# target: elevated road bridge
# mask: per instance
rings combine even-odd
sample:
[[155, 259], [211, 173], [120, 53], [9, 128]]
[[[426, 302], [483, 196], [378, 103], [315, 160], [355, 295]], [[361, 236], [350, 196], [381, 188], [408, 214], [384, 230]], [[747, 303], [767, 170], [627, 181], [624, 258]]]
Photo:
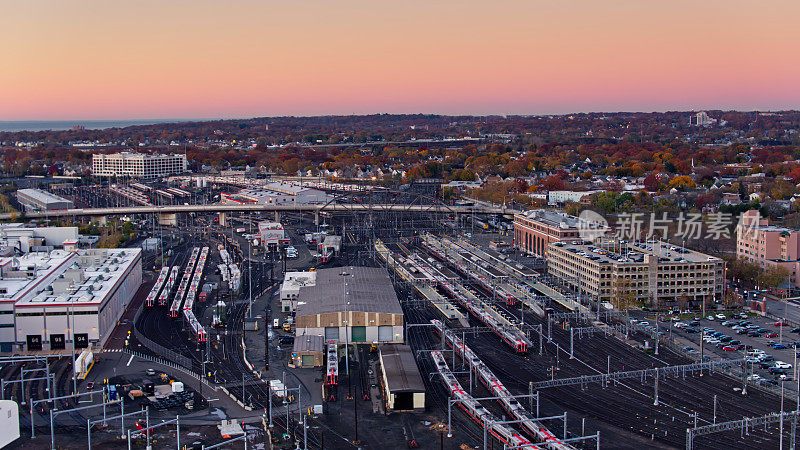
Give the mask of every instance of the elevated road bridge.
[[[35, 212], [25, 212], [24, 218], [87, 217], [96, 217], [143, 214], [156, 214], [205, 213], [266, 212], [357, 213], [380, 212], [409, 212], [455, 214], [515, 214], [516, 210], [509, 208], [483, 206], [479, 205], [465, 206], [453, 206], [438, 204], [415, 204], [411, 205], [401, 204], [330, 203], [325, 205], [315, 204], [283, 204], [279, 205], [259, 204], [169, 205], [128, 206], [109, 208], [81, 208]], [[1, 213], [0, 220], [20, 218], [20, 213]]]

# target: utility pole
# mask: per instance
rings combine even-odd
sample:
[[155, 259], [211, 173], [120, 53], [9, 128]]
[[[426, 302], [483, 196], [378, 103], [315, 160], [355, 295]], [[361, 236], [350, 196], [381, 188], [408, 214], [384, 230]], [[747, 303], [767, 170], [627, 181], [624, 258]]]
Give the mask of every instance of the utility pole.
[[252, 308], [253, 304], [252, 291], [252, 281], [251, 260], [252, 250], [251, 246], [251, 242], [248, 238], [248, 253], [247, 257], [248, 265], [248, 271], [249, 293], [249, 299], [248, 318], [252, 318]]

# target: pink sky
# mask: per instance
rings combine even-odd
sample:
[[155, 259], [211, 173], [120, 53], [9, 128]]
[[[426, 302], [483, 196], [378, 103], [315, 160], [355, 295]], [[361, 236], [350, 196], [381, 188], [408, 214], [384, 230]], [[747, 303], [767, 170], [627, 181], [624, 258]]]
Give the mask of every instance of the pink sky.
[[800, 4], [797, 0], [627, 0], [368, 1], [269, 1], [141, 1], [131, 2], [38, 0], [6, 3], [3, 10], [0, 86], [0, 120], [250, 117], [254, 116], [410, 112], [457, 114], [543, 114], [585, 111], [653, 111], [675, 109], [800, 109], [800, 61], [798, 55]]

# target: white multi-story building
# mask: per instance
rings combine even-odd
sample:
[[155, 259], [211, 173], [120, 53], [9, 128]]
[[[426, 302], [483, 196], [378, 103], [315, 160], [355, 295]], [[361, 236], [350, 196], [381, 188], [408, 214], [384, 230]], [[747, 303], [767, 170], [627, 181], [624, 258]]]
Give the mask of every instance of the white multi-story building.
[[688, 306], [698, 304], [705, 299], [721, 300], [724, 288], [725, 260], [659, 241], [627, 243], [603, 240], [599, 243], [591, 243], [584, 241], [564, 241], [550, 243], [547, 254], [548, 272], [592, 299], [599, 299], [604, 302], [613, 302], [625, 298], [640, 304], [656, 301], [663, 305], [672, 305], [686, 300]]
[[126, 152], [113, 154], [94, 154], [92, 160], [92, 173], [97, 176], [144, 178], [157, 178], [187, 172], [187, 160], [185, 154], [149, 154]]
[[71, 349], [73, 344], [75, 348], [103, 345], [109, 336], [142, 282], [141, 249], [127, 249], [54, 250], [50, 252], [33, 252], [17, 257], [0, 258], [0, 352]]
[[557, 191], [549, 191], [547, 197], [549, 205], [562, 205], [567, 202], [581, 202], [584, 198], [601, 191], [594, 190], [592, 191], [570, 191], [561, 190]]

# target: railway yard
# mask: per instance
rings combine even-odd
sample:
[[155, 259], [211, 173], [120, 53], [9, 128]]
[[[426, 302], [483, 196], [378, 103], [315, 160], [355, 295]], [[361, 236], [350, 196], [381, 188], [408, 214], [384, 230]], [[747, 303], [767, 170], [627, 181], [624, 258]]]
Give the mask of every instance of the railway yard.
[[[232, 228], [257, 226], [259, 217], [238, 216], [236, 225], [219, 225], [209, 216], [192, 217], [172, 230], [171, 246], [161, 254], [162, 267], [154, 264], [105, 348], [95, 352], [94, 367], [73, 381], [71, 355], [50, 356], [36, 355], [4, 363], [0, 369], [2, 397], [20, 400], [22, 434], [30, 432], [31, 403], [38, 443], [48, 442], [52, 411], [56, 440], [77, 445], [76, 432], [94, 434], [96, 442], [111, 445], [121, 437], [92, 422], [97, 416], [87, 408], [104, 404], [140, 427], [147, 425], [139, 415], [165, 424], [179, 415], [184, 434], [212, 430], [223, 420], [238, 419], [252, 442], [269, 442], [277, 448], [406, 448], [415, 446], [449, 448], [624, 448], [772, 448], [782, 439], [793, 443], [797, 403], [790, 376], [784, 384], [759, 382], [743, 362], [744, 353], [707, 348], [703, 359], [693, 347], [691, 334], [675, 328], [671, 334], [652, 330], [657, 321], [647, 312], [595, 311], [551, 277], [532, 258], [491, 250], [486, 242], [508, 237], [475, 229], [489, 227], [477, 220], [454, 226], [456, 221], [433, 215], [379, 213], [370, 216], [330, 215], [319, 218], [287, 214], [283, 219], [290, 242], [300, 250], [298, 259], [252, 250], [249, 241]], [[425, 388], [425, 411], [403, 413], [387, 412], [376, 356], [368, 343], [326, 342], [318, 370], [292, 367], [293, 315], [282, 310], [278, 293], [283, 272], [341, 266], [385, 267], [403, 310], [405, 343], [410, 346]], [[304, 232], [324, 228], [343, 236], [343, 248], [336, 258], [321, 258], [314, 245], [304, 243]], [[180, 382], [186, 389], [181, 395], [110, 398], [110, 384], [128, 392], [153, 390], [152, 384]], [[164, 427], [153, 435], [163, 443], [173, 439]], [[133, 439], [140, 446], [147, 435], [134, 429]], [[131, 193], [111, 193], [109, 198], [126, 199]], [[773, 415], [786, 410], [783, 424]], [[782, 405], [779, 387], [788, 388]], [[151, 235], [164, 234], [151, 223]], [[62, 400], [47, 401], [51, 391]], [[723, 324], [713, 323], [714, 330], [725, 331]]]

